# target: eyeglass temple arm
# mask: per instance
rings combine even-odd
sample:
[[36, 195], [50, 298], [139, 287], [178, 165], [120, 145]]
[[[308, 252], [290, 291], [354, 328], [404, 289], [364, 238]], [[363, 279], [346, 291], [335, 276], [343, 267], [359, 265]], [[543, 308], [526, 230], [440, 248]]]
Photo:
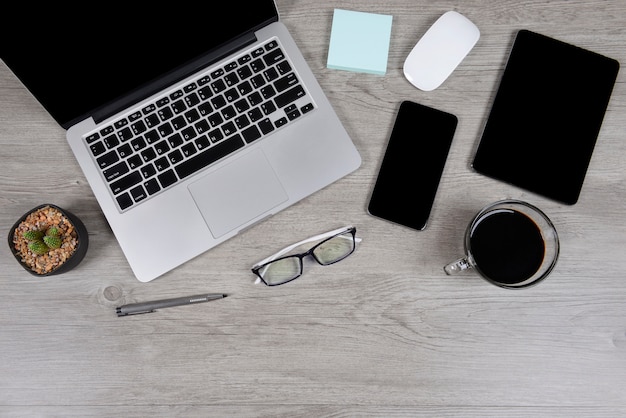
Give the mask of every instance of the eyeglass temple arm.
[[[271, 256], [257, 263], [256, 266], [261, 265], [276, 259], [277, 258], [299, 246], [309, 242], [315, 241], [334, 236], [342, 232], [350, 230], [352, 226], [341, 228], [314, 236], [288, 246]], [[358, 243], [361, 241], [361, 238], [355, 237], [355, 242]], [[351, 238], [343, 237], [349, 239]]]

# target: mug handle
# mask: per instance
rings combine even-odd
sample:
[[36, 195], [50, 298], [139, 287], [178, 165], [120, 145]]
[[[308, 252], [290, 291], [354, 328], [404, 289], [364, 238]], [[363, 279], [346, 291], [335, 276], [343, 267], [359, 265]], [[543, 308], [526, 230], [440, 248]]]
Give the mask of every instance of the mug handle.
[[467, 257], [463, 257], [448, 264], [444, 266], [444, 270], [447, 275], [453, 275], [472, 268], [472, 266]]

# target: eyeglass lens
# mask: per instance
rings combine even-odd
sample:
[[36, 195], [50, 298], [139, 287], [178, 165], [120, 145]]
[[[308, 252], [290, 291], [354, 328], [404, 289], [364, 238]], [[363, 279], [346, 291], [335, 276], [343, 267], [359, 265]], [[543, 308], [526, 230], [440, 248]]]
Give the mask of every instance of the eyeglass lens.
[[[354, 236], [351, 230], [345, 232], [330, 238], [314, 247], [311, 254], [318, 263], [322, 265], [328, 265], [339, 261], [351, 254], [355, 248]], [[302, 254], [284, 257], [270, 262], [258, 270], [258, 273], [268, 285], [275, 285], [284, 283], [294, 279], [302, 274]]]
[[312, 253], [316, 260], [323, 265], [327, 265], [341, 260], [351, 253], [354, 249], [354, 238], [351, 231], [346, 232], [335, 236], [317, 245], [314, 249]]

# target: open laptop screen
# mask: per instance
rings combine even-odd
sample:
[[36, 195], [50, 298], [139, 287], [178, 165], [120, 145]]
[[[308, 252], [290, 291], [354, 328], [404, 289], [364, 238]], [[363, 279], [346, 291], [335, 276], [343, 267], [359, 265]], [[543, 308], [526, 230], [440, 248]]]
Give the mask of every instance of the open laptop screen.
[[273, 0], [256, 0], [251, 2], [201, 2], [175, 1], [164, 6], [153, 3], [144, 7], [115, 6], [109, 3], [100, 8], [71, 5], [61, 2], [39, 5], [23, 2], [15, 3], [14, 9], [0, 26], [0, 57], [54, 118], [65, 128], [89, 115], [93, 110], [169, 72], [214, 50], [232, 39], [278, 18]]

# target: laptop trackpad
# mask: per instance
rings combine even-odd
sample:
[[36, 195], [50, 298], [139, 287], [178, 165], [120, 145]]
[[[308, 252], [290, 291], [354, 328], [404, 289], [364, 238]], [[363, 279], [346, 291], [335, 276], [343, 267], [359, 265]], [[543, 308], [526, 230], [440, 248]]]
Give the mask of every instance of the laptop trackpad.
[[287, 200], [288, 196], [262, 150], [255, 150], [237, 159], [212, 173], [189, 185], [192, 196], [214, 237], [218, 238]]

